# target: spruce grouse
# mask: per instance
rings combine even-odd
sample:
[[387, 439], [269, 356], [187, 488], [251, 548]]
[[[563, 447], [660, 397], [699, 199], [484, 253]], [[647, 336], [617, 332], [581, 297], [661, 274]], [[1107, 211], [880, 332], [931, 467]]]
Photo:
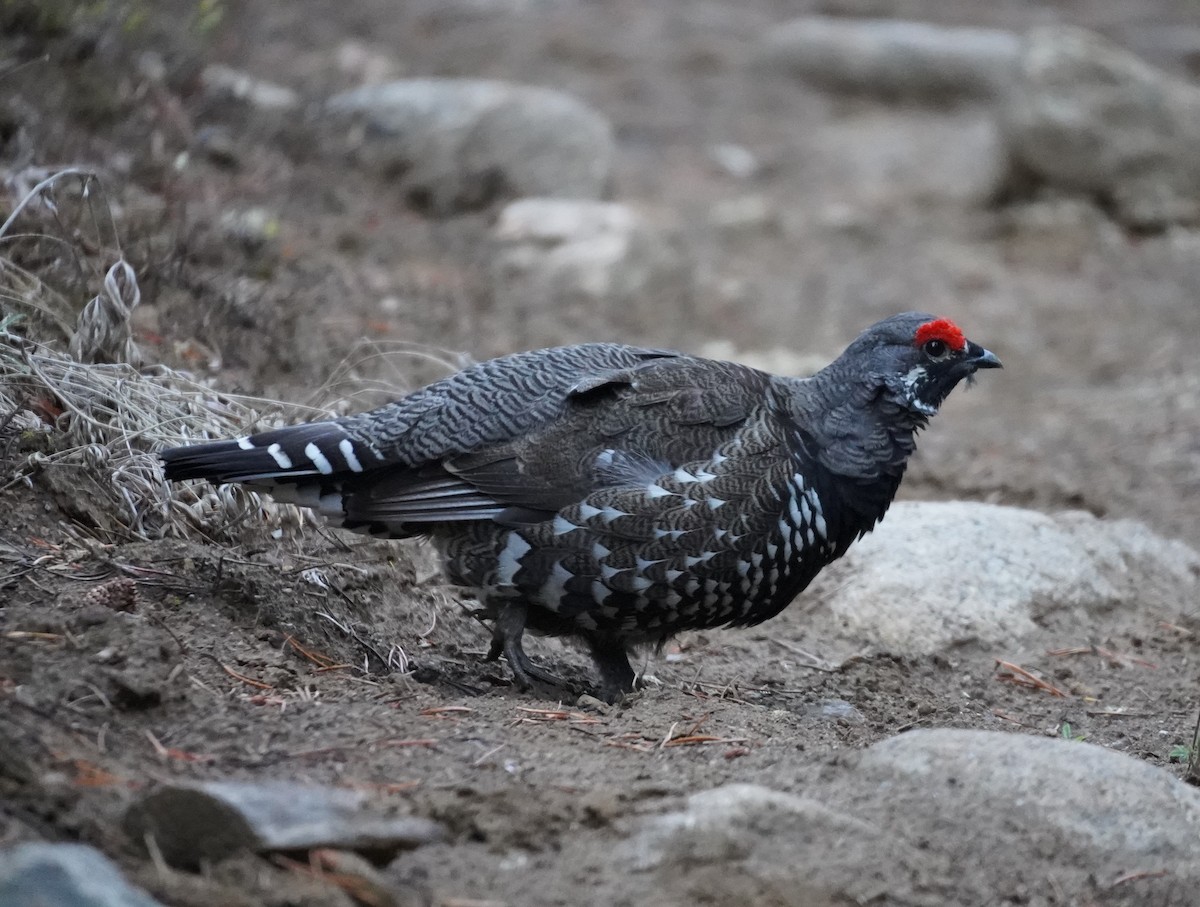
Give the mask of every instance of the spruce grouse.
[[953, 321], [907, 312], [869, 326], [834, 362], [810, 378], [776, 377], [746, 366], [653, 349], [596, 343], [520, 353], [480, 363], [371, 412], [162, 452], [168, 479], [239, 483], [314, 509], [346, 528], [386, 537], [428, 536], [438, 549], [451, 582], [474, 589], [495, 629], [489, 659], [505, 656], [519, 686], [550, 676], [530, 661], [522, 649], [523, 632], [577, 637], [587, 645], [602, 678], [602, 694], [611, 701], [633, 688], [635, 677], [627, 655], [632, 646], [661, 643], [682, 630], [754, 625], [781, 612], [818, 573], [879, 522], [894, 497], [920, 430], [954, 387], [979, 369], [1001, 367], [995, 355], [967, 339]]

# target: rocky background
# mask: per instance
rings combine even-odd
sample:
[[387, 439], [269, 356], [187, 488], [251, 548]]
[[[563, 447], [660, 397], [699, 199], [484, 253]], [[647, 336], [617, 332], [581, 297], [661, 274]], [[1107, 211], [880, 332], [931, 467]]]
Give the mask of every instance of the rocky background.
[[[0, 347], [6, 406], [0, 423], [0, 904], [139, 905], [865, 904], [1194, 905], [1200, 886], [1200, 797], [1189, 782], [1197, 702], [1200, 499], [1200, 8], [1188, 0], [944, 3], [922, 0], [580, 2], [576, 0], [416, 0], [394, 3], [10, 0], [0, 4], [0, 171], [9, 222], [0, 227]], [[111, 412], [161, 364], [186, 373], [227, 414], [251, 393], [335, 412], [374, 404], [477, 358], [541, 345], [603, 339], [676, 347], [797, 375], [821, 366], [870, 321], [909, 308], [949, 315], [1006, 362], [936, 418], [889, 518], [779, 618], [753, 630], [692, 634], [642, 662], [648, 689], [623, 706], [544, 701], [511, 689], [504, 666], [479, 663], [489, 638], [419, 544], [370, 543], [248, 508], [240, 521], [200, 496], [183, 531], [150, 475], [145, 499], [123, 503], [116, 448], [147, 449], [169, 426], [68, 452], [63, 440], [83, 419], [68, 396], [38, 392], [34, 339], [96, 362], [134, 362], [89, 404]], [[588, 659], [564, 644], [532, 642], [531, 654], [587, 691]], [[129, 330], [105, 335], [88, 300], [99, 293]]]

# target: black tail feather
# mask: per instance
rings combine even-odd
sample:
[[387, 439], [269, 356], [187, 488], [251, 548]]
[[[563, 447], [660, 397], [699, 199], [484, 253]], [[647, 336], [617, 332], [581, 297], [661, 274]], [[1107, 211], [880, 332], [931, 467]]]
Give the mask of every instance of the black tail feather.
[[164, 450], [160, 454], [167, 480], [206, 479], [214, 483], [270, 484], [275, 482], [292, 483], [310, 477], [327, 478], [338, 474], [349, 475], [362, 472], [365, 459], [375, 459], [356, 444], [336, 422], [311, 423], [274, 430], [239, 439], [213, 442]]

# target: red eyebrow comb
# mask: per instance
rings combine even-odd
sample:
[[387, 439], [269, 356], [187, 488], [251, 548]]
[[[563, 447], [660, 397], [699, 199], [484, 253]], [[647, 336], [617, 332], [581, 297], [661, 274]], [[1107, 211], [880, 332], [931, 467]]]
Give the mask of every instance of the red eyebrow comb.
[[962, 350], [966, 344], [966, 339], [961, 329], [949, 319], [941, 318], [922, 324], [918, 329], [915, 336], [915, 344], [920, 347], [931, 340], [940, 340], [946, 343], [953, 350]]

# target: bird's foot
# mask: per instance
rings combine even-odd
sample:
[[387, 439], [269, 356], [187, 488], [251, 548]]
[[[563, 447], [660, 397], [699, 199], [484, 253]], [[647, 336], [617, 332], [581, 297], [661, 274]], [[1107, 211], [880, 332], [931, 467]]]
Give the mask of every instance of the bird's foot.
[[630, 663], [625, 645], [619, 642], [592, 637], [587, 640], [595, 664], [600, 674], [599, 698], [607, 703], [612, 704], [623, 701], [635, 690], [636, 675]]
[[523, 690], [530, 690], [536, 682], [554, 688], [562, 689], [567, 687], [566, 682], [551, 672], [539, 666], [529, 658], [523, 649], [523, 638], [526, 616], [525, 605], [507, 604], [501, 607], [495, 621], [492, 640], [485, 661], [497, 661], [502, 654], [507, 660], [516, 685]]

